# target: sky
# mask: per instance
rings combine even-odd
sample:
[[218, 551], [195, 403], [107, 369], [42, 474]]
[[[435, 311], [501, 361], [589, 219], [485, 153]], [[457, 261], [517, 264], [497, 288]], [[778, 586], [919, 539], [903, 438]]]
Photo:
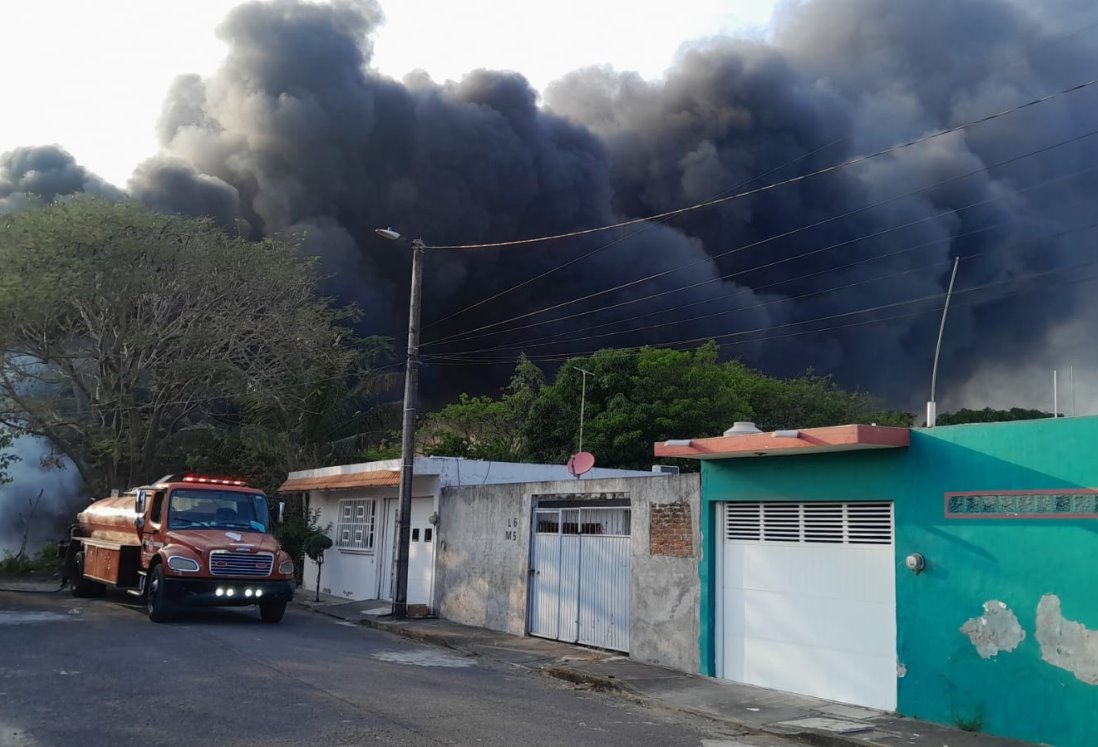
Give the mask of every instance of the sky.
[[[0, 154], [18, 146], [59, 144], [73, 154], [81, 165], [122, 188], [138, 163], [156, 153], [155, 124], [171, 81], [181, 73], [208, 75], [216, 70], [226, 50], [214, 31], [237, 0], [6, 0], [4, 58], [22, 61], [15, 69], [10, 62], [3, 82], [9, 109], [0, 118]], [[722, 33], [763, 34], [775, 0], [677, 0], [672, 14], [665, 5], [624, 0], [557, 0], [551, 3], [507, 2], [500, 0], [403, 0], [382, 2], [386, 20], [375, 41], [374, 68], [398, 80], [413, 70], [424, 70], [436, 81], [456, 80], [476, 68], [517, 70], [539, 90], [564, 74], [584, 66], [607, 64], [654, 79], [661, 77], [683, 42]]]

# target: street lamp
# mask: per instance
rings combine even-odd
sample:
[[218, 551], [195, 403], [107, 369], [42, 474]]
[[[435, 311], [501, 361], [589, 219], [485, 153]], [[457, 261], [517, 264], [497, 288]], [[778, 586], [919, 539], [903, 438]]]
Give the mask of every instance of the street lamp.
[[418, 391], [418, 355], [420, 312], [420, 293], [422, 281], [422, 257], [425, 246], [421, 239], [406, 240], [398, 232], [388, 229], [376, 229], [377, 234], [389, 240], [411, 243], [412, 251], [412, 269], [405, 382], [402, 425], [401, 470], [399, 488], [399, 507], [396, 582], [393, 598], [392, 613], [393, 618], [405, 618], [407, 614], [407, 600], [411, 523], [411, 505], [415, 450], [415, 420]]

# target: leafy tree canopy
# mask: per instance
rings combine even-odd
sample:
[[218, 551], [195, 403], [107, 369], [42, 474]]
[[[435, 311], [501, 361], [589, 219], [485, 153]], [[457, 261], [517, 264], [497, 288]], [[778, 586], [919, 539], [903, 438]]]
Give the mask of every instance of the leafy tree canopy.
[[13, 441], [13, 437], [11, 433], [5, 430], [0, 429], [0, 486], [11, 482], [11, 477], [9, 471], [10, 465], [18, 459], [16, 455], [7, 451], [11, 446]]
[[295, 244], [274, 240], [252, 242], [229, 236], [209, 221], [154, 214], [136, 205], [78, 199], [0, 218], [0, 423], [47, 438], [72, 461], [93, 491], [133, 485], [159, 476], [189, 432], [241, 425], [253, 411], [295, 418], [304, 432], [323, 407], [317, 383], [346, 377], [358, 354], [345, 328], [355, 312], [331, 306], [319, 296], [314, 263], [302, 259]]
[[964, 408], [951, 413], [945, 413], [937, 416], [936, 425], [953, 425], [969, 423], [983, 423], [1052, 418], [1052, 413], [1034, 409], [1014, 408], [1007, 410], [997, 410], [987, 407], [981, 410], [976, 410]]
[[[652, 463], [652, 444], [669, 438], [719, 435], [737, 420], [753, 420], [764, 430], [813, 427], [860, 422], [910, 426], [913, 418], [906, 413], [883, 410], [869, 395], [842, 390], [831, 378], [810, 373], [788, 381], [767, 376], [736, 361], [720, 362], [716, 344], [711, 342], [692, 352], [653, 348], [635, 350], [605, 349], [591, 356], [568, 361], [558, 371], [552, 383], [547, 384], [530, 361], [522, 358], [510, 387], [499, 398], [466, 396], [426, 418], [430, 453], [480, 458], [562, 463], [579, 448], [580, 402], [584, 402], [583, 449], [594, 453], [600, 466], [645, 469]], [[686, 469], [697, 468], [694, 462], [685, 462]], [[588, 372], [584, 395], [584, 371]]]

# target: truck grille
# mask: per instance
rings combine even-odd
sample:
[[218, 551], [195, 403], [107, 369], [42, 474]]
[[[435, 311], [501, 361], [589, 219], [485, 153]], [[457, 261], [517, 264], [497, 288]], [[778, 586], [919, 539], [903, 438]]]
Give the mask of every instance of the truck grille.
[[273, 565], [273, 555], [269, 553], [247, 553], [220, 551], [212, 551], [210, 555], [210, 574], [217, 576], [234, 576], [261, 577], [270, 575]]

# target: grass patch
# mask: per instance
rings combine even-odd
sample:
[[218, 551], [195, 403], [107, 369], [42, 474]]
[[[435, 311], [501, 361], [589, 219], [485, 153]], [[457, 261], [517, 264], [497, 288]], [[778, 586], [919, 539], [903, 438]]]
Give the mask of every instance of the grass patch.
[[46, 544], [34, 556], [23, 553], [14, 553], [6, 552], [0, 563], [0, 576], [29, 576], [52, 575], [60, 571], [57, 546], [52, 544]]

